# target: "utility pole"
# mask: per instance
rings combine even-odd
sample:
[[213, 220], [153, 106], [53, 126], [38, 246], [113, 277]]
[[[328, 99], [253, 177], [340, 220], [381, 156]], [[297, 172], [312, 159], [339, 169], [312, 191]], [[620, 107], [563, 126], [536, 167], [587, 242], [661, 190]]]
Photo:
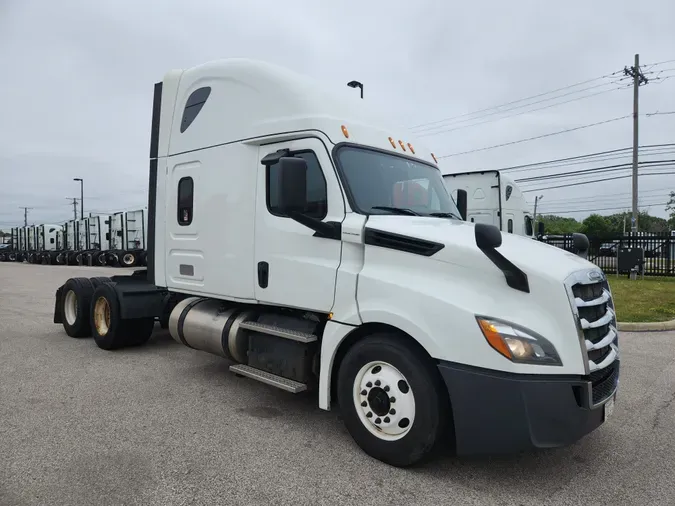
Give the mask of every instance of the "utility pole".
[[74, 220], [77, 221], [77, 202], [78, 198], [77, 197], [74, 197], [70, 198], [65, 198], [69, 200], [73, 199], [72, 200], [73, 210], [74, 216]]
[[647, 79], [639, 68], [639, 54], [635, 54], [634, 66], [624, 68], [624, 74], [633, 78], [633, 85], [634, 89], [633, 100], [633, 156], [632, 163], [633, 167], [632, 178], [632, 208], [631, 231], [635, 233], [638, 229], [638, 225], [637, 221], [638, 217], [638, 120], [639, 86], [649, 83]]
[[534, 210], [533, 217], [533, 225], [535, 231], [536, 229], [536, 225], [537, 209], [538, 201], [543, 198], [543, 195], [539, 195], [541, 196], [535, 196]]
[[83, 209], [84, 209], [83, 202], [83, 179], [81, 178], [75, 178], [72, 180], [80, 182], [81, 192], [80, 202], [81, 218], [82, 219], [84, 218]]
[[26, 207], [21, 207], [19, 208], [24, 210], [24, 226], [26, 227], [28, 226], [28, 222], [27, 218], [28, 214], [28, 210], [30, 210], [34, 208]]

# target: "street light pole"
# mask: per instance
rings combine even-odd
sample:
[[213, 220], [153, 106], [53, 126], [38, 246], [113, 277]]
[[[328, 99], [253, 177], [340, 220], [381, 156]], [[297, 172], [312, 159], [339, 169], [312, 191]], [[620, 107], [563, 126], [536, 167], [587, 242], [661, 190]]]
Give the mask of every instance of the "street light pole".
[[355, 81], [350, 81], [347, 85], [352, 88], [360, 88], [360, 98], [363, 99], [364, 87], [362, 83], [354, 80]]
[[83, 179], [81, 178], [75, 178], [72, 180], [76, 181], [80, 181], [81, 191], [80, 205], [81, 219], [85, 218], [84, 217], [83, 194]]

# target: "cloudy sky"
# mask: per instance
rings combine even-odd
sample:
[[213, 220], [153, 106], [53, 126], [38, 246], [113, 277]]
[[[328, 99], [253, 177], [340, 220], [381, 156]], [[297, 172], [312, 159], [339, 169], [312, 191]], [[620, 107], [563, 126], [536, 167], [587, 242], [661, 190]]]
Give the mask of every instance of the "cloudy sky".
[[[30, 206], [29, 223], [60, 222], [73, 215], [67, 198], [80, 196], [74, 177], [85, 177], [85, 212], [131, 209], [145, 206], [152, 85], [170, 68], [183, 68], [223, 57], [249, 57], [281, 64], [331, 84], [357, 79], [365, 83], [365, 97], [403, 125], [414, 128], [437, 155], [448, 155], [440, 161], [444, 173], [507, 167], [630, 147], [632, 142], [632, 123], [629, 117], [586, 128], [578, 128], [632, 114], [632, 92], [622, 72], [638, 52], [649, 83], [640, 89], [640, 145], [675, 143], [675, 104], [675, 3], [671, 0], [600, 0], [558, 3], [519, 0], [462, 2], [418, 1], [325, 2], [298, 0], [273, 1], [73, 0], [0, 0], [0, 60], [4, 66], [0, 83], [0, 228], [23, 224], [22, 206]], [[608, 214], [630, 206], [630, 178], [551, 189], [542, 188], [629, 174], [618, 171], [522, 183], [530, 198], [544, 194], [540, 210], [582, 218], [592, 209]], [[645, 170], [640, 182], [640, 203], [653, 214], [663, 216], [667, 190], [675, 190], [675, 165]], [[523, 178], [630, 162], [630, 150], [588, 163], [514, 171], [513, 177]], [[646, 150], [644, 160], [675, 160], [675, 147]], [[574, 131], [489, 149], [482, 149], [570, 129]]]

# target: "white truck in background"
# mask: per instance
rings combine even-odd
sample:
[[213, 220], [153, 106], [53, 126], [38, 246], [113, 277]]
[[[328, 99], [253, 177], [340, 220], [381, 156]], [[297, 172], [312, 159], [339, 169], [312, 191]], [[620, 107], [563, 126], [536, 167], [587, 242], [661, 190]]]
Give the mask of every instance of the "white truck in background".
[[[110, 350], [147, 343], [158, 320], [179, 344], [228, 358], [231, 372], [292, 393], [311, 392], [321, 409], [331, 410], [336, 400], [349, 433], [366, 453], [393, 466], [409, 466], [431, 455], [448, 433], [458, 454], [495, 453], [569, 445], [599, 427], [612, 412], [620, 366], [614, 306], [607, 279], [595, 265], [571, 253], [500, 230], [492, 224], [466, 222], [466, 191], [458, 191], [459, 207], [451, 199], [433, 155], [407, 133], [367, 112], [365, 101], [331, 93], [313, 81], [280, 67], [249, 60], [236, 59], [212, 62], [189, 69], [171, 71], [155, 84], [150, 139], [147, 268], [126, 276], [69, 279], [55, 291], [54, 321], [72, 338], [92, 336], [100, 349]], [[413, 182], [424, 184], [426, 199], [405, 199], [401, 191]]]
[[[532, 214], [522, 192], [513, 179], [497, 170], [445, 174], [443, 177], [446, 187], [455, 199], [458, 188], [467, 191], [467, 220], [474, 223], [482, 223], [496, 225], [501, 231], [531, 238], [535, 238], [535, 232]], [[543, 230], [539, 230], [537, 235], [543, 235]]]

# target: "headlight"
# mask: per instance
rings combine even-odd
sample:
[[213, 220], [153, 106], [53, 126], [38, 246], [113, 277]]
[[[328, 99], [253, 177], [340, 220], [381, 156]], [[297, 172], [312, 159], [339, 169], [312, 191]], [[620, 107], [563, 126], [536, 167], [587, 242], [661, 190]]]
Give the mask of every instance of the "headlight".
[[555, 348], [548, 340], [532, 331], [511, 323], [491, 318], [476, 316], [477, 321], [484, 336], [492, 348], [513, 362], [541, 365], [554, 365], [561, 366], [562, 363]]

